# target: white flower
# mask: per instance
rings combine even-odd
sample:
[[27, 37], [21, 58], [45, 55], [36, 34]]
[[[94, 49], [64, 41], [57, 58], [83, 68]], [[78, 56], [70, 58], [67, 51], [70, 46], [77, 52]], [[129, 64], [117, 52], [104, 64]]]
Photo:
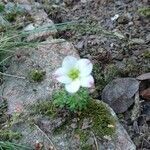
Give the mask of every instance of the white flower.
[[54, 75], [56, 79], [60, 82], [65, 84], [65, 89], [70, 93], [74, 93], [78, 91], [80, 87], [80, 86], [85, 87], [92, 87], [94, 84], [94, 80], [91, 74], [93, 67], [92, 63], [87, 59], [81, 59], [77, 60], [75, 57], [71, 56], [66, 56], [63, 61], [62, 66], [55, 71]]

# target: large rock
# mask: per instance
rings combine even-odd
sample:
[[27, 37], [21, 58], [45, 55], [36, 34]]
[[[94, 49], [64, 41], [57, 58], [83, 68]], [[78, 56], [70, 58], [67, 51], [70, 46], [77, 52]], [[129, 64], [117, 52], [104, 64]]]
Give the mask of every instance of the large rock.
[[114, 80], [107, 85], [106, 86], [102, 92], [102, 100], [111, 106], [116, 113], [121, 113], [126, 111], [134, 102], [134, 97], [133, 97], [138, 90], [139, 88], [139, 83], [136, 79], [132, 78], [119, 78]]
[[[27, 124], [23, 122], [21, 123], [17, 123], [13, 128], [14, 131], [21, 132], [23, 136], [22, 137], [18, 143], [30, 145], [34, 148], [37, 141], [44, 145], [46, 149], [47, 150], [51, 147], [55, 150], [82, 150], [81, 146], [80, 139], [74, 132], [74, 129], [68, 129], [70, 130], [66, 129], [71, 127], [67, 127], [67, 128], [62, 130], [56, 134], [51, 131], [54, 129], [54, 125], [55, 123], [55, 128], [59, 128], [60, 125], [62, 125], [62, 118], [58, 118], [53, 120], [49, 120], [49, 118], [40, 118], [36, 126], [30, 126]], [[96, 150], [136, 150], [136, 148], [126, 131], [119, 122], [115, 113], [107, 104], [103, 103], [108, 109], [112, 115], [116, 120], [116, 131], [112, 137], [108, 136], [108, 137], [101, 138], [97, 136], [89, 135], [86, 144], [91, 146], [91, 149], [96, 149], [95, 146], [95, 142], [97, 142], [96, 144], [98, 149]], [[99, 103], [99, 101], [97, 101], [97, 106]]]
[[[57, 31], [53, 22], [49, 19], [47, 14], [46, 14], [44, 10], [38, 10], [34, 11], [30, 11], [30, 14], [31, 16], [34, 20], [34, 27], [35, 29], [34, 30], [30, 30], [29, 33], [31, 34], [27, 37], [27, 41], [31, 41], [39, 39], [41, 40], [45, 40], [46, 39], [50, 36], [55, 35]], [[28, 27], [30, 25], [29, 23]]]
[[[20, 78], [9, 77], [5, 77], [4, 83], [0, 89], [4, 98], [6, 98], [8, 102], [9, 113], [12, 114], [15, 112], [26, 112], [25, 114], [31, 113], [26, 110], [28, 105], [36, 104], [39, 101], [45, 101], [50, 98], [54, 90], [58, 90], [60, 86], [53, 79], [53, 74], [54, 70], [61, 66], [62, 61], [66, 55], [72, 55], [76, 57], [79, 57], [73, 45], [63, 40], [53, 40], [45, 44], [44, 43], [36, 49], [20, 50], [17, 52], [16, 57], [13, 57], [10, 62], [11, 66], [8, 68], [7, 73], [13, 75], [17, 76]], [[50, 120], [43, 116], [36, 116], [34, 119], [34, 125], [29, 121], [30, 117], [25, 117], [21, 116], [23, 121], [17, 123], [13, 125], [12, 130], [21, 133], [22, 137], [18, 140], [13, 142], [28, 145], [34, 149], [37, 143], [41, 142], [46, 150], [50, 149], [59, 150], [69, 150], [74, 149], [79, 150], [81, 149], [78, 137], [72, 135], [66, 131], [55, 134], [51, 131], [56, 127], [60, 127], [65, 120], [63, 118], [59, 118]], [[126, 131], [121, 125], [118, 121], [116, 116], [114, 112], [108, 105], [103, 104], [107, 106], [111, 113], [116, 119], [116, 131], [113, 137], [105, 137], [105, 139], [96, 138], [97, 140], [95, 141], [95, 136], [90, 136], [87, 143], [95, 146], [96, 141], [99, 148], [99, 150], [136, 150], [135, 145], [134, 145]], [[44, 70], [45, 74], [44, 80], [40, 82], [31, 81], [29, 77], [29, 72], [33, 69], [37, 69]], [[73, 129], [71, 133], [74, 134]], [[25, 77], [25, 79], [22, 78]], [[96, 102], [99, 103], [99, 101]]]
[[[34, 20], [34, 22], [28, 25], [28, 30], [33, 24], [33, 28], [37, 29], [35, 33], [29, 30], [29, 36], [27, 37], [27, 41], [38, 40], [36, 39], [48, 40], [42, 43], [36, 48], [30, 49], [26, 49], [18, 50], [14, 57], [10, 61], [10, 65], [6, 72], [7, 73], [14, 76], [4, 76], [4, 83], [0, 87], [0, 95], [7, 99], [8, 105], [8, 113], [13, 115], [16, 112], [26, 112], [25, 115], [29, 114], [27, 107], [40, 101], [45, 101], [51, 99], [52, 93], [60, 88], [60, 84], [53, 80], [53, 74], [54, 70], [61, 66], [62, 61], [66, 55], [71, 55], [76, 57], [80, 57], [74, 48], [72, 44], [67, 42], [64, 40], [52, 39], [52, 35], [56, 33], [55, 27], [52, 21], [48, 17], [44, 10], [39, 9], [39, 10], [34, 9], [33, 4], [30, 8], [31, 3], [27, 0], [16, 0], [19, 4], [26, 9]], [[15, 123], [12, 128], [13, 131], [17, 131], [21, 133], [22, 137], [14, 142], [27, 145], [35, 149], [37, 142], [41, 142], [46, 150], [50, 149], [59, 150], [69, 150], [73, 149], [80, 150], [79, 144], [78, 137], [75, 138], [65, 131], [54, 135], [51, 131], [54, 127], [60, 127], [65, 120], [61, 118], [57, 118], [57, 120], [49, 120], [49, 118], [43, 117], [36, 119], [34, 124], [30, 125], [30, 122], [28, 122], [28, 117], [24, 118], [21, 116], [22, 122]], [[94, 136], [88, 138], [89, 143], [94, 145], [98, 144], [99, 150], [136, 150], [135, 145], [134, 145], [126, 131], [121, 125], [118, 121], [116, 116], [113, 110], [108, 106], [107, 106], [111, 113], [116, 119], [116, 131], [113, 137], [105, 137], [105, 139], [99, 139], [98, 136], [96, 141]], [[40, 72], [44, 73], [42, 79], [38, 82], [31, 80], [31, 73], [36, 70], [40, 70]], [[42, 124], [42, 126], [39, 125]]]
[[[18, 13], [22, 13], [26, 14], [24, 17], [24, 19], [21, 19], [19, 15], [16, 19], [17, 21], [17, 22], [21, 24], [21, 25], [25, 24], [26, 27], [24, 27], [23, 34], [28, 34], [27, 41], [39, 40], [43, 40], [42, 41], [53, 35], [55, 35], [57, 31], [54, 24], [52, 20], [50, 20], [47, 14], [44, 10], [40, 8], [41, 6], [40, 4], [35, 2], [31, 2], [27, 0], [18, 0], [16, 1], [17, 5], [15, 3], [9, 2], [5, 5], [5, 10], [7, 13], [11, 13], [15, 10], [17, 9]], [[3, 16], [0, 16], [0, 24], [3, 25], [9, 25], [9, 23], [5, 20]], [[29, 24], [25, 23], [28, 22], [29, 22]], [[31, 25], [33, 26], [31, 29]], [[39, 7], [38, 9], [36, 8]], [[31, 17], [26, 17], [29, 16]], [[24, 20], [24, 24], [23, 22]]]
[[[22, 76], [26, 78], [24, 79], [9, 77], [4, 77], [5, 81], [1, 88], [0, 88], [3, 92], [3, 97], [7, 99], [8, 103], [9, 113], [12, 113], [16, 111], [21, 111], [28, 105], [34, 103], [39, 100], [44, 100], [49, 99], [51, 95], [53, 90], [59, 86], [54, 82], [53, 78], [52, 80], [54, 70], [61, 66], [62, 60], [63, 60], [65, 56], [70, 55], [74, 56], [79, 57], [76, 50], [74, 49], [73, 45], [69, 43], [64, 40], [51, 40], [50, 42], [42, 43], [40, 44], [42, 45], [37, 47], [39, 48], [24, 50], [20, 50], [16, 53], [16, 57], [13, 57], [10, 63], [11, 64], [7, 71], [8, 74], [20, 76]], [[30, 73], [36, 69], [45, 72], [44, 80], [40, 82], [36, 82], [30, 81]]]
[[141, 81], [146, 80], [150, 80], [150, 73], [147, 73], [143, 74], [137, 77], [137, 79]]
[[[26, 32], [23, 34], [29, 34], [28, 38], [27, 36], [27, 41], [40, 40], [45, 40], [49, 37], [56, 34], [57, 31], [54, 24], [52, 20], [50, 20], [46, 12], [42, 9], [40, 4], [32, 0], [28, 1], [29, 0], [16, 0], [18, 8], [19, 8], [26, 11], [30, 17], [31, 20], [30, 21], [29, 20], [30, 24], [27, 24], [23, 31]], [[13, 6], [13, 3], [9, 3], [12, 4]], [[32, 25], [32, 29], [31, 27]]]

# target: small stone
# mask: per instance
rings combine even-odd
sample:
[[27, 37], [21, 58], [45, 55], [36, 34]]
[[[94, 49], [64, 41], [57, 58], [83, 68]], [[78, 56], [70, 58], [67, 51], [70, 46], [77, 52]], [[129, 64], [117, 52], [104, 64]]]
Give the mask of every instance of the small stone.
[[105, 134], [104, 139], [106, 139], [110, 141], [111, 139], [111, 137], [107, 135], [106, 136]]
[[117, 14], [113, 17], [111, 17], [111, 21], [114, 21], [118, 19], [119, 17], [119, 15]]
[[148, 0], [142, 0], [144, 4], [145, 3], [148, 3], [150, 1]]
[[129, 22], [129, 18], [126, 16], [120, 16], [118, 19], [118, 23], [121, 24], [127, 24]]
[[90, 127], [91, 127], [91, 120], [90, 120], [86, 118], [83, 120], [82, 128], [81, 126], [82, 129], [86, 129]]
[[112, 55], [112, 59], [119, 60], [119, 61], [123, 60], [123, 56], [120, 52], [120, 54], [116, 54]]
[[63, 0], [66, 5], [69, 6], [73, 4], [73, 0]]
[[150, 101], [150, 88], [146, 88], [148, 89], [143, 90], [140, 94], [141, 97], [146, 100]]
[[13, 0], [17, 3], [22, 4], [31, 4], [30, 1], [31, 0]]
[[130, 26], [132, 26], [134, 24], [131, 20], [128, 24]]
[[126, 68], [126, 64], [122, 61], [116, 61], [116, 67], [121, 70], [124, 70]]
[[0, 98], [0, 107], [1, 105], [4, 101], [4, 99], [1, 95]]
[[34, 24], [31, 24], [27, 25], [24, 29], [24, 31], [31, 31], [35, 29], [36, 28], [32, 25]]
[[86, 0], [81, 0], [81, 3], [86, 3], [88, 1]]
[[43, 145], [43, 143], [38, 141], [38, 139], [35, 144], [35, 149], [38, 150], [42, 149]]
[[75, 48], [80, 49], [82, 49], [84, 45], [84, 41], [82, 41], [78, 42], [75, 46]]
[[130, 13], [126, 13], [125, 15], [130, 21], [132, 19], [132, 15]]
[[114, 43], [111, 43], [110, 46], [112, 49], [114, 47]]
[[145, 117], [146, 115], [146, 121], [150, 121], [150, 102], [148, 101], [149, 102], [145, 101], [143, 105], [143, 108], [142, 113]]
[[76, 129], [77, 128], [77, 124], [76, 123], [72, 123], [70, 126], [72, 127], [70, 128]]
[[150, 80], [150, 73], [147, 73], [143, 74], [137, 77], [137, 79], [141, 81], [146, 80]]
[[86, 144], [90, 146], [90, 145], [94, 145], [94, 140], [91, 136], [86, 142]]
[[135, 38], [131, 39], [132, 40], [128, 43], [131, 44], [144, 44], [146, 42], [142, 39], [138, 38]]
[[106, 86], [102, 92], [102, 100], [109, 104], [114, 110], [116, 113], [120, 113], [124, 112], [134, 103], [134, 99], [133, 97], [138, 90], [139, 88], [139, 83], [136, 79], [132, 78], [119, 78], [114, 80], [107, 85]]
[[20, 7], [24, 10], [28, 12], [30, 12], [32, 9], [31, 5], [27, 4], [19, 4]]
[[38, 118], [37, 121], [36, 121], [38, 126], [41, 127], [42, 127], [43, 130], [47, 132], [52, 132], [54, 129], [52, 125], [52, 122], [47, 118]]
[[114, 35], [118, 37], [120, 39], [124, 39], [125, 37], [123, 34], [115, 30], [114, 31]]
[[146, 41], [149, 42], [150, 42], [150, 35], [149, 33], [146, 37]]
[[53, 121], [53, 123], [54, 129], [59, 128], [66, 120], [60, 117], [56, 119]]

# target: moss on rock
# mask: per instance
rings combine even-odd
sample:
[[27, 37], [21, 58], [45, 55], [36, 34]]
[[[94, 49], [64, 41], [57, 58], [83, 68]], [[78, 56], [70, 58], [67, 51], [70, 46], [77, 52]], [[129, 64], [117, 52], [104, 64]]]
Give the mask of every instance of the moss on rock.
[[93, 150], [92, 146], [87, 144], [87, 145], [82, 146], [81, 149], [82, 150]]
[[88, 104], [87, 109], [82, 112], [81, 113], [80, 120], [83, 120], [85, 118], [90, 118], [92, 121], [92, 125], [91, 129], [95, 132], [94, 133], [101, 137], [105, 136], [106, 135], [112, 136], [114, 134], [115, 130], [115, 121], [114, 117], [113, 117], [108, 109], [103, 102], [101, 102], [97, 103], [95, 100], [91, 100]]
[[86, 142], [88, 139], [90, 135], [89, 131], [87, 130], [83, 130], [78, 128], [75, 130], [75, 134], [79, 136], [81, 144], [84, 145], [86, 144]]
[[30, 71], [29, 75], [29, 79], [36, 82], [41, 82], [44, 78], [45, 72], [41, 70], [35, 69], [34, 69]]
[[150, 7], [145, 8], [147, 7], [143, 8], [140, 8], [138, 11], [140, 14], [146, 17], [150, 17]]
[[8, 140], [10, 141], [15, 139], [16, 140], [20, 138], [21, 138], [22, 134], [21, 136], [21, 133], [12, 131], [11, 128], [13, 124], [13, 117], [12, 117], [8, 119], [7, 112], [7, 110], [8, 108], [6, 99], [2, 99], [2, 102], [0, 99], [0, 111], [1, 109], [0, 116], [0, 140], [4, 141], [8, 141]]
[[150, 50], [146, 50], [143, 54], [143, 57], [149, 59], [150, 57]]
[[[115, 133], [115, 125], [116, 121], [114, 117], [111, 115], [110, 111], [104, 103], [100, 101], [98, 102], [94, 100], [89, 100], [88, 105], [87, 103], [87, 108], [79, 112], [75, 113], [71, 112], [67, 110], [66, 111], [63, 109], [57, 108], [51, 101], [43, 102], [37, 105], [36, 105], [35, 109], [33, 108], [32, 110], [38, 114], [47, 115], [45, 116], [53, 117], [54, 121], [59, 115], [59, 118], [61, 113], [61, 115], [64, 113], [69, 113], [65, 116], [68, 118], [64, 118], [67, 120], [60, 126], [60, 130], [58, 127], [57, 129], [59, 132], [60, 134], [61, 130], [67, 130], [67, 126], [70, 126], [72, 122], [70, 121], [74, 119], [75, 119], [79, 120], [77, 122], [77, 127], [75, 131], [77, 131], [74, 133], [78, 133], [83, 142], [84, 140], [85, 142], [85, 138], [88, 137], [89, 133], [89, 131], [93, 131], [97, 136], [102, 137], [106, 135], [111, 136]], [[82, 129], [82, 126], [85, 118], [91, 120], [92, 125], [88, 128], [85, 130]]]

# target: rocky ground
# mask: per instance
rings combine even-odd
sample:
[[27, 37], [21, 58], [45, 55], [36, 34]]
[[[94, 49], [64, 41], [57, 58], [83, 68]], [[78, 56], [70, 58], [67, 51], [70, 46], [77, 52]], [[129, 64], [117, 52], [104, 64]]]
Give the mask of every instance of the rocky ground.
[[[150, 73], [150, 42], [150, 32], [149, 28], [150, 24], [149, 19], [150, 15], [149, 0], [116, 0], [118, 1], [110, 0], [59, 0], [55, 1], [41, 0], [34, 1], [20, 0], [15, 0], [11, 2], [4, 0], [2, 3], [5, 8], [5, 13], [1, 12], [1, 33], [5, 33], [7, 29], [3, 27], [7, 25], [17, 26], [17, 30], [29, 32], [29, 34], [26, 38], [27, 42], [41, 41], [43, 44], [33, 49], [29, 48], [17, 49], [7, 64], [1, 65], [3, 72], [22, 78], [16, 78], [3, 76], [0, 92], [1, 92], [0, 104], [5, 98], [8, 104], [8, 108], [0, 105], [2, 111], [0, 114], [1, 120], [0, 129], [3, 129], [6, 122], [6, 111], [10, 115], [17, 111], [26, 111], [26, 106], [32, 102], [34, 103], [40, 100], [44, 100], [49, 98], [54, 90], [61, 87], [53, 82], [52, 75], [53, 70], [59, 66], [66, 55], [73, 55], [77, 57], [89, 58], [93, 62], [94, 66], [93, 74], [95, 79], [95, 90], [91, 92], [91, 97], [102, 100], [108, 104], [115, 111], [119, 120], [116, 140], [107, 138], [103, 141], [98, 139], [98, 145], [94, 135], [89, 138], [93, 139], [89, 143], [94, 140], [93, 145], [90, 149], [100, 149], [130, 149], [146, 150], [150, 149]], [[68, 137], [67, 135], [54, 136], [50, 133], [46, 133], [48, 129], [53, 128], [53, 124], [56, 124], [55, 128], [62, 125], [64, 122], [59, 120], [62, 116], [56, 119], [57, 123], [38, 116], [36, 119], [37, 125], [28, 135], [29, 129], [28, 124], [17, 123], [12, 129], [17, 132], [23, 129], [27, 129], [22, 134], [27, 137], [22, 139], [24, 144], [29, 139], [28, 143], [32, 145], [36, 144], [31, 143], [33, 136], [38, 138], [41, 133], [41, 128], [48, 136], [59, 148], [68, 149], [78, 149], [78, 141], [72, 138], [72, 147], [66, 142]], [[35, 69], [42, 72], [44, 80], [39, 83], [33, 83], [32, 77], [27, 80], [26, 79], [30, 73], [29, 70], [35, 71]], [[76, 125], [76, 116], [68, 126], [74, 130]], [[44, 133], [41, 138], [45, 138], [44, 144], [49, 143], [54, 149], [55, 147], [47, 138]], [[18, 3], [20, 13], [11, 9]], [[87, 125], [90, 122], [86, 120], [82, 123]], [[30, 33], [33, 29], [37, 29], [37, 32]], [[0, 10], [4, 8], [1, 5]], [[79, 134], [76, 135], [78, 140]], [[112, 115], [115, 113], [111, 111]]]

